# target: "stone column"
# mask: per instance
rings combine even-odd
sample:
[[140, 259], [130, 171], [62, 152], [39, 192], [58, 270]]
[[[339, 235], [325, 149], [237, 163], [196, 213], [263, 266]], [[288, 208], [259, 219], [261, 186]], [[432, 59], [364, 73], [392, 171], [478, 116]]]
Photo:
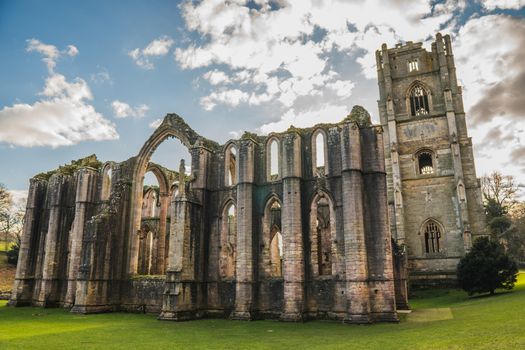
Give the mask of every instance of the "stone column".
[[165, 273], [165, 262], [166, 258], [165, 253], [166, 232], [168, 208], [170, 204], [171, 200], [169, 193], [163, 191], [160, 195], [160, 202], [161, 204], [159, 216], [160, 220], [159, 225], [159, 230], [157, 238], [156, 253], [156, 257], [155, 268], [153, 274], [161, 275]]
[[346, 276], [346, 293], [348, 304], [348, 312], [344, 322], [349, 323], [371, 323], [368, 281], [367, 253], [365, 235], [363, 201], [363, 188], [360, 131], [356, 123], [346, 123], [343, 128], [341, 142], [342, 158], [343, 227], [344, 233]]
[[383, 131], [381, 127], [372, 128], [361, 130], [363, 146], [367, 151], [363, 156], [362, 167], [364, 175], [365, 193], [364, 197], [366, 200], [364, 216], [368, 222], [365, 226], [367, 230], [365, 238], [367, 242], [367, 252], [370, 305], [373, 321], [398, 322], [396, 309], [393, 265], [392, 256], [392, 239], [388, 219], [387, 193], [386, 174], [384, 161], [383, 138]]
[[31, 178], [26, 208], [24, 224], [18, 260], [14, 285], [9, 305], [14, 306], [22, 306], [31, 304], [33, 294], [35, 266], [38, 254], [43, 253], [38, 251], [41, 213], [42, 213], [47, 187], [47, 181]]
[[239, 167], [237, 190], [237, 235], [236, 248], [237, 252], [236, 269], [236, 287], [235, 308], [231, 316], [232, 319], [243, 320], [250, 320], [254, 318], [252, 309], [253, 305], [254, 289], [254, 268], [256, 264], [254, 257], [253, 237], [254, 233], [253, 226], [253, 198], [254, 176], [254, 157], [255, 143], [249, 139], [239, 141], [238, 169]]
[[283, 195], [282, 212], [283, 260], [284, 298], [284, 311], [279, 318], [283, 321], [302, 321], [304, 317], [305, 288], [304, 284], [305, 274], [302, 217], [301, 192], [302, 161], [301, 148], [301, 138], [298, 133], [292, 132], [285, 135], [282, 141], [282, 146], [281, 150], [283, 159], [282, 166]]
[[66, 219], [63, 210], [64, 202], [67, 198], [68, 184], [71, 180], [70, 176], [55, 174], [49, 179], [48, 196], [50, 207], [48, 230], [45, 239], [45, 254], [43, 262], [43, 268], [40, 292], [37, 298], [36, 304], [43, 307], [56, 306], [59, 300], [58, 289], [59, 266], [60, 254], [66, 254], [60, 250], [60, 240], [65, 238], [59, 236], [62, 230], [63, 222], [62, 221]]
[[88, 208], [94, 204], [97, 186], [97, 182], [98, 174], [96, 170], [91, 168], [83, 168], [78, 171], [76, 180], [77, 186], [75, 204], [75, 215], [72, 227], [70, 239], [70, 246], [68, 270], [67, 290], [64, 303], [64, 307], [70, 307], [74, 305], [76, 290], [76, 283], [78, 270], [80, 265], [82, 245], [86, 219]]

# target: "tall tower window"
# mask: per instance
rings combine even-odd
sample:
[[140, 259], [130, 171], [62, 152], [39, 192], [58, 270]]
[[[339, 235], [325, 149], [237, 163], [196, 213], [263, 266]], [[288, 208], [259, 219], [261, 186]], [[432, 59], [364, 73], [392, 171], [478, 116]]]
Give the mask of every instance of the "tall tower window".
[[410, 107], [412, 116], [423, 116], [429, 114], [429, 107], [428, 96], [426, 92], [422, 86], [418, 84], [414, 86], [410, 94]]
[[416, 59], [412, 59], [414, 60], [409, 60], [408, 63], [409, 72], [418, 71], [419, 69], [418, 64], [418, 60]]
[[437, 223], [430, 219], [426, 224], [424, 228], [425, 248], [426, 253], [438, 253], [440, 250], [440, 246], [441, 232], [439, 227]]
[[432, 153], [428, 152], [420, 152], [417, 157], [419, 174], [424, 175], [434, 174], [433, 160]]

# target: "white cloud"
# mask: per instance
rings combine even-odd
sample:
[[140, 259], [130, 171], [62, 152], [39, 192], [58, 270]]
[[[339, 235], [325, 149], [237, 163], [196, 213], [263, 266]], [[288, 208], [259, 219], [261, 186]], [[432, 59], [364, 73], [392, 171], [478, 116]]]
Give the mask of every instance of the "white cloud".
[[257, 2], [258, 8], [248, 8], [245, 1], [222, 2], [213, 0], [205, 0], [199, 2], [187, 1], [180, 5], [187, 29], [198, 33], [198, 38], [186, 46], [175, 48], [175, 59], [183, 69], [208, 68], [203, 77], [211, 83], [211, 91], [200, 100], [203, 108], [209, 111], [222, 104], [234, 107], [243, 103], [251, 105], [269, 104], [285, 121], [291, 114], [298, 118], [309, 118], [305, 111], [317, 109], [319, 105], [330, 104], [347, 107], [346, 114], [350, 109], [355, 83], [348, 73], [336, 71], [336, 57], [361, 65], [364, 76], [370, 79], [376, 79], [375, 52], [384, 42], [394, 43], [402, 39], [411, 40], [425, 40], [446, 25], [451, 25], [454, 12], [465, 9], [465, 1], [448, 0], [440, 5], [428, 0], [413, 1], [403, 0], [392, 2], [376, 0], [354, 2], [339, 0], [319, 1], [315, 0], [270, 2], [262, 0]]
[[113, 81], [107, 69], [103, 68], [99, 70], [99, 72], [91, 74], [90, 77], [91, 81], [97, 84], [109, 83], [111, 86], [113, 83]]
[[45, 62], [49, 72], [52, 73], [56, 65], [56, 61], [64, 54], [72, 57], [78, 55], [79, 51], [74, 45], [68, 45], [66, 50], [59, 51], [57, 47], [53, 45], [45, 44], [35, 38], [27, 40], [27, 44], [26, 51], [31, 52], [37, 52], [43, 55], [42, 60]]
[[471, 19], [460, 28], [453, 46], [458, 77], [463, 88], [463, 95], [470, 135], [473, 139], [477, 166], [480, 175], [496, 170], [502, 171], [523, 180], [523, 173], [525, 169], [525, 163], [522, 156], [525, 143], [525, 101], [521, 95], [525, 88], [525, 67], [522, 63], [525, 59], [525, 37], [521, 34], [525, 32], [525, 20], [504, 15], [488, 15]]
[[77, 78], [72, 82], [66, 81], [65, 77], [59, 74], [54, 74], [47, 78], [45, 87], [41, 94], [44, 98], [32, 104], [15, 104], [10, 107], [4, 107], [0, 112], [0, 141], [13, 145], [26, 147], [41, 146], [49, 146], [54, 147], [73, 145], [86, 140], [107, 140], [118, 139], [118, 134], [113, 123], [107, 120], [88, 103], [92, 98], [91, 91], [84, 80]]
[[[107, 120], [89, 103], [93, 98], [90, 88], [84, 80], [78, 77], [68, 82], [64, 76], [53, 71], [56, 66], [56, 61], [62, 53], [54, 46], [43, 43], [36, 39], [29, 39], [27, 51], [35, 51], [41, 53], [49, 71], [43, 91], [38, 94], [43, 97], [33, 104], [21, 103], [3, 107], [0, 111], [0, 141], [15, 146], [31, 147], [36, 146], [50, 146], [54, 148], [60, 146], [73, 145], [86, 140], [111, 140], [119, 137], [114, 124]], [[71, 45], [63, 53], [73, 56], [79, 53], [75, 46]]]
[[27, 201], [28, 194], [28, 190], [9, 190], [12, 200], [12, 206], [13, 210], [21, 209], [25, 208]]
[[288, 110], [279, 121], [265, 124], [258, 129], [264, 134], [267, 134], [271, 132], [280, 132], [286, 130], [292, 125], [296, 127], [308, 127], [320, 123], [334, 123], [339, 122], [347, 116], [348, 112], [348, 107], [335, 105], [325, 104], [316, 109], [303, 112], [297, 112], [293, 109]]
[[158, 128], [161, 124], [163, 120], [164, 119], [158, 118], [160, 119], [157, 119], [153, 121], [149, 124], [149, 127], [154, 129]]
[[203, 76], [204, 79], [208, 80], [210, 84], [215, 85], [221, 84], [225, 84], [230, 82], [230, 78], [227, 76], [225, 72], [214, 69], [214, 70], [206, 72]]
[[111, 104], [112, 109], [114, 114], [116, 118], [125, 118], [129, 117], [140, 118], [144, 117], [149, 109], [148, 105], [141, 104], [133, 108], [128, 104], [124, 102], [118, 100], [114, 100]]
[[67, 48], [66, 54], [72, 57], [77, 56], [79, 52], [77, 48], [73, 45], [68, 45]]
[[242, 102], [247, 102], [250, 96], [249, 94], [238, 89], [231, 90], [224, 90], [216, 92], [211, 93], [210, 95], [206, 96], [201, 99], [201, 104], [205, 110], [211, 110], [219, 103], [234, 107], [238, 105]]
[[52, 45], [45, 44], [34, 38], [27, 40], [28, 45], [27, 46], [26, 51], [30, 52], [35, 51], [43, 55], [42, 60], [46, 63], [47, 67], [50, 72], [53, 70], [56, 65], [56, 60], [60, 57], [60, 53], [56, 46]]
[[163, 36], [154, 40], [147, 45], [144, 49], [136, 48], [130, 51], [128, 54], [134, 61], [139, 67], [149, 70], [154, 69], [154, 65], [150, 61], [150, 57], [158, 57], [166, 55], [169, 51], [171, 47], [174, 43], [173, 39], [167, 36]]
[[525, 0], [480, 0], [481, 3], [484, 8], [490, 11], [497, 9], [512, 9], [517, 10], [525, 6]]

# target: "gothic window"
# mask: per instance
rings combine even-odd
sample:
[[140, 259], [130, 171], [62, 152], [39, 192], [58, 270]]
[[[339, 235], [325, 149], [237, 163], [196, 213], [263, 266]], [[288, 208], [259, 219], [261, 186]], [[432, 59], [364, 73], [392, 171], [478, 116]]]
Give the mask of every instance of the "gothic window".
[[101, 194], [101, 200], [105, 201], [109, 199], [111, 187], [112, 177], [112, 168], [110, 164], [108, 163], [103, 169], [102, 187]]
[[222, 226], [220, 238], [220, 274], [222, 278], [233, 278], [235, 274], [236, 246], [237, 233], [236, 216], [236, 209], [234, 204], [231, 203], [225, 207], [222, 219]]
[[312, 158], [314, 176], [318, 176], [322, 174], [323, 175], [327, 173], [327, 158], [326, 137], [325, 133], [321, 130], [319, 130], [313, 133], [312, 140]]
[[267, 157], [268, 177], [269, 181], [275, 181], [279, 179], [280, 175], [279, 143], [276, 139], [272, 139], [269, 143], [267, 147]]
[[237, 151], [234, 145], [230, 145], [226, 151], [225, 159], [226, 179], [226, 186], [234, 186], [237, 182]]
[[424, 116], [429, 114], [430, 110], [429, 108], [428, 95], [424, 88], [418, 84], [413, 87], [411, 91], [409, 99], [410, 101], [410, 108], [412, 116]]
[[332, 256], [330, 220], [330, 211], [329, 204], [326, 198], [320, 198], [317, 204], [317, 224], [316, 231], [317, 229], [318, 267], [318, 271], [319, 275], [332, 275]]
[[425, 151], [424, 152], [420, 152], [417, 157], [418, 163], [418, 170], [420, 175], [429, 175], [434, 173], [434, 170], [432, 153]]
[[413, 59], [408, 61], [409, 72], [417, 71], [419, 69], [418, 66], [418, 61], [417, 59]]
[[441, 231], [438, 224], [434, 220], [430, 220], [424, 225], [425, 253], [435, 253], [440, 252], [440, 247]]
[[282, 276], [283, 245], [281, 230], [281, 207], [279, 203], [275, 201], [270, 208], [271, 231], [270, 234], [270, 254], [271, 276], [276, 277]]

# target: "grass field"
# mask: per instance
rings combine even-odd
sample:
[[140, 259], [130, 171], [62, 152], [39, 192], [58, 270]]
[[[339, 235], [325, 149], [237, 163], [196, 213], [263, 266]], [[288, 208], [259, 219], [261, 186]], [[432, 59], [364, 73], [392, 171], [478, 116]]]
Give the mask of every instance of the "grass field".
[[436, 290], [419, 293], [411, 302], [414, 311], [408, 315], [403, 315], [400, 324], [349, 325], [328, 321], [317, 321], [298, 324], [263, 321], [246, 322], [221, 320], [201, 320], [181, 323], [157, 321], [153, 315], [145, 315], [118, 313], [82, 316], [71, 314], [61, 309], [15, 308], [6, 307], [3, 301], [0, 305], [0, 349], [204, 349], [516, 349], [525, 349], [525, 271], [521, 272], [518, 284], [513, 292], [501, 292], [492, 297], [481, 297], [469, 298], [460, 290]]

